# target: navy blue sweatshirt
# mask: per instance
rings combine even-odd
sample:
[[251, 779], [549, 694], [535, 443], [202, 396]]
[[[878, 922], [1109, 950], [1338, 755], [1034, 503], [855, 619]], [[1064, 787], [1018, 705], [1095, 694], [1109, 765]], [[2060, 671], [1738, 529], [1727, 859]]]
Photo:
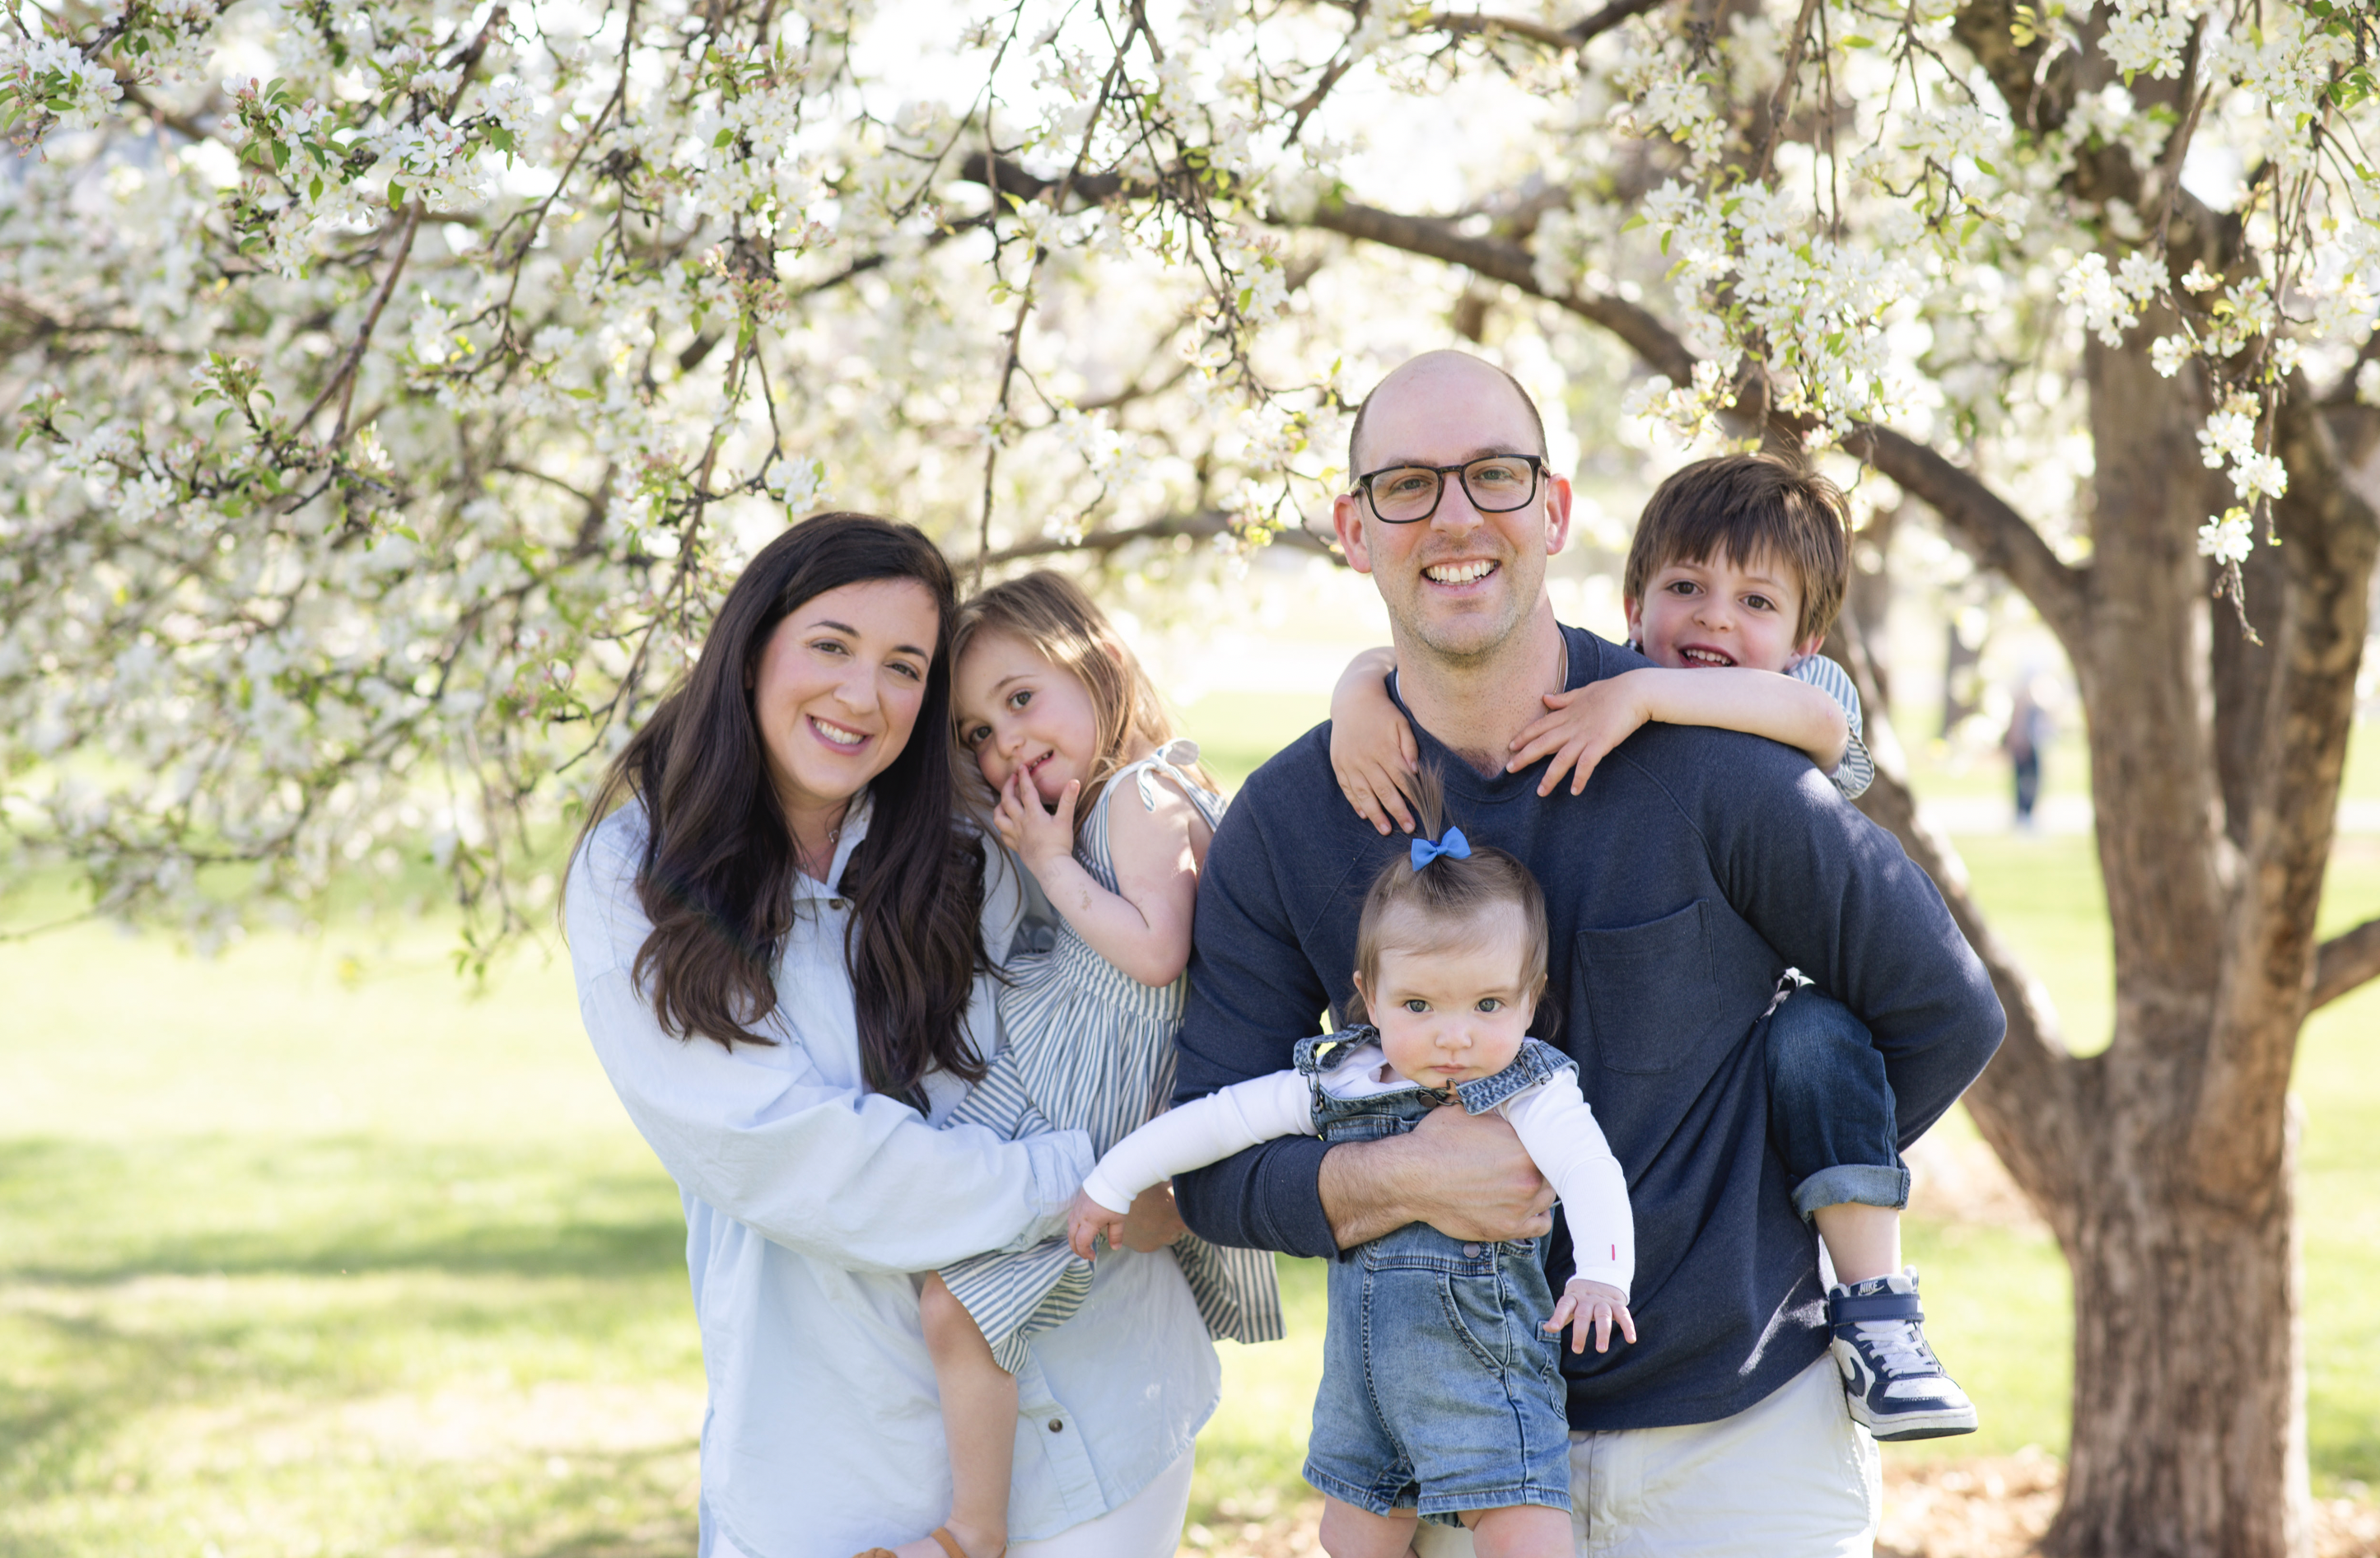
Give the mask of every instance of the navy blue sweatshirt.
[[[1762, 1016], [1783, 968], [1795, 966], [1865, 1020], [1886, 1062], [1904, 1147], [1931, 1125], [1981, 1071], [2001, 1040], [2005, 1018], [1986, 976], [1927, 877], [1888, 834], [1846, 804], [1803, 754], [1741, 732], [1648, 724], [1602, 761], [1582, 797], [1535, 795], [1544, 767], [1483, 778], [1426, 731], [1415, 729], [1423, 760], [1444, 774], [1450, 816], [1474, 844], [1502, 847], [1532, 867], [1548, 897], [1556, 1043], [1579, 1062], [1582, 1086], [1626, 1173], [1638, 1242], [1633, 1308], [1641, 1339], [1603, 1355], [1561, 1353], [1573, 1429], [1600, 1430], [1712, 1422], [1755, 1405], [1822, 1355], [1828, 1344], [1813, 1235], [1791, 1208], [1785, 1168], [1767, 1146]], [[1252, 774], [1213, 838], [1199, 888], [1176, 1101], [1289, 1066], [1294, 1043], [1347, 1008], [1360, 901], [1379, 867], [1409, 850], [1405, 835], [1379, 836], [1347, 806], [1330, 770], [1327, 724], [1308, 733]], [[1310, 1256], [1337, 1254], [1318, 1187], [1322, 1143], [1296, 1137], [1265, 1144], [1176, 1181], [1185, 1221], [1209, 1240]], [[1567, 627], [1571, 687], [1648, 663], [1632, 651]], [[1558, 1287], [1571, 1262], [1559, 1220], [1547, 1260]]]

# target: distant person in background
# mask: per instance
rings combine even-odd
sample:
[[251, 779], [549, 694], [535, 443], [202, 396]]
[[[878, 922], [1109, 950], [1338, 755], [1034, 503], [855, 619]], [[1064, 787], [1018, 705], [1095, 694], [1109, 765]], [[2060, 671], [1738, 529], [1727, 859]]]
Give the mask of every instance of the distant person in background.
[[2049, 738], [2049, 718], [2034, 693], [2034, 679], [2029, 676], [2021, 681], [2015, 693], [2010, 721], [2001, 744], [2011, 763], [2016, 824], [2028, 831], [2034, 827], [2034, 813], [2041, 785], [2041, 752]]

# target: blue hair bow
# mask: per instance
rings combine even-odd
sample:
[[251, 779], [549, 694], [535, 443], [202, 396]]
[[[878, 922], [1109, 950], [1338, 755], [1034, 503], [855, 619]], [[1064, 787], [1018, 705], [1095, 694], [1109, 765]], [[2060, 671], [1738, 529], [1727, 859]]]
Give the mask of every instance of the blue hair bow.
[[1432, 860], [1442, 856], [1457, 859], [1464, 859], [1470, 858], [1471, 850], [1465, 837], [1459, 828], [1449, 825], [1440, 840], [1434, 842], [1423, 837], [1413, 838], [1411, 845], [1411, 859], [1413, 870], [1418, 871]]

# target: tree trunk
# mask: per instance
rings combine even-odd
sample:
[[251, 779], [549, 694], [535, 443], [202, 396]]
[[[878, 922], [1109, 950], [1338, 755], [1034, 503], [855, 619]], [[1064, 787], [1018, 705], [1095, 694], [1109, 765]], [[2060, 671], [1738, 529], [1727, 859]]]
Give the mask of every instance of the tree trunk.
[[2306, 1551], [2305, 1471], [2290, 1145], [2265, 1205], [2244, 1215], [2205, 1204], [2176, 1168], [2170, 1098], [2148, 1087], [2130, 1098], [2108, 1097], [2086, 1152], [2083, 1193], [2060, 1233], [2073, 1278], [2075, 1393], [2065, 1502], [2041, 1550], [2054, 1558], [2292, 1558]]

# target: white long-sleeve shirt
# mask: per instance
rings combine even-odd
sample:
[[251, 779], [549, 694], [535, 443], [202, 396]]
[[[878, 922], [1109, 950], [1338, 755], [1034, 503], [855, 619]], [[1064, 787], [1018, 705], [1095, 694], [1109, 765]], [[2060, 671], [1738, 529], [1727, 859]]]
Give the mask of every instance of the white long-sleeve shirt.
[[[1575, 1277], [1607, 1284], [1628, 1296], [1634, 1269], [1633, 1227], [1623, 1173], [1580, 1090], [1575, 1068], [1565, 1068], [1543, 1082], [1514, 1094], [1497, 1107], [1560, 1199], [1576, 1256]], [[1284, 1070], [1235, 1084], [1158, 1115], [1116, 1144], [1089, 1173], [1083, 1189], [1111, 1211], [1125, 1211], [1137, 1193], [1164, 1179], [1224, 1159], [1257, 1144], [1289, 1135], [1318, 1136], [1311, 1083], [1296, 1070]], [[1332, 1097], [1355, 1100], [1417, 1086], [1395, 1072], [1377, 1042], [1359, 1045], [1322, 1073], [1321, 1086]]]
[[[945, 1075], [927, 1079], [932, 1118], [865, 1088], [844, 943], [850, 907], [836, 888], [869, 819], [865, 797], [847, 819], [827, 882], [797, 881], [798, 913], [775, 977], [780, 1003], [763, 1028], [778, 1043], [734, 1046], [669, 1036], [633, 983], [634, 960], [650, 928], [632, 884], [646, 836], [642, 808], [627, 806], [596, 829], [570, 871], [566, 913], [582, 1014], [596, 1053], [633, 1121], [680, 1187], [688, 1227], [687, 1256], [710, 1394], [700, 1456], [704, 1520], [746, 1552], [779, 1558], [838, 1558], [934, 1528], [948, 1513], [947, 1449], [912, 1273], [1058, 1232], [1091, 1150], [1079, 1131], [1010, 1142], [979, 1126], [938, 1127], [965, 1089]], [[1122, 1505], [1185, 1451], [1220, 1396], [1220, 1367], [1186, 1285], [1171, 1258], [1125, 1252], [1099, 1262], [1092, 1291], [1076, 1320], [1035, 1340], [1033, 1360], [1018, 1379], [1022, 1414], [1010, 1517], [1014, 1540], [1043, 1539]], [[1022, 914], [1016, 870], [992, 846], [982, 925], [987, 947], [1008, 949]], [[978, 1040], [998, 1040], [990, 978], [979, 978], [967, 1021]]]

